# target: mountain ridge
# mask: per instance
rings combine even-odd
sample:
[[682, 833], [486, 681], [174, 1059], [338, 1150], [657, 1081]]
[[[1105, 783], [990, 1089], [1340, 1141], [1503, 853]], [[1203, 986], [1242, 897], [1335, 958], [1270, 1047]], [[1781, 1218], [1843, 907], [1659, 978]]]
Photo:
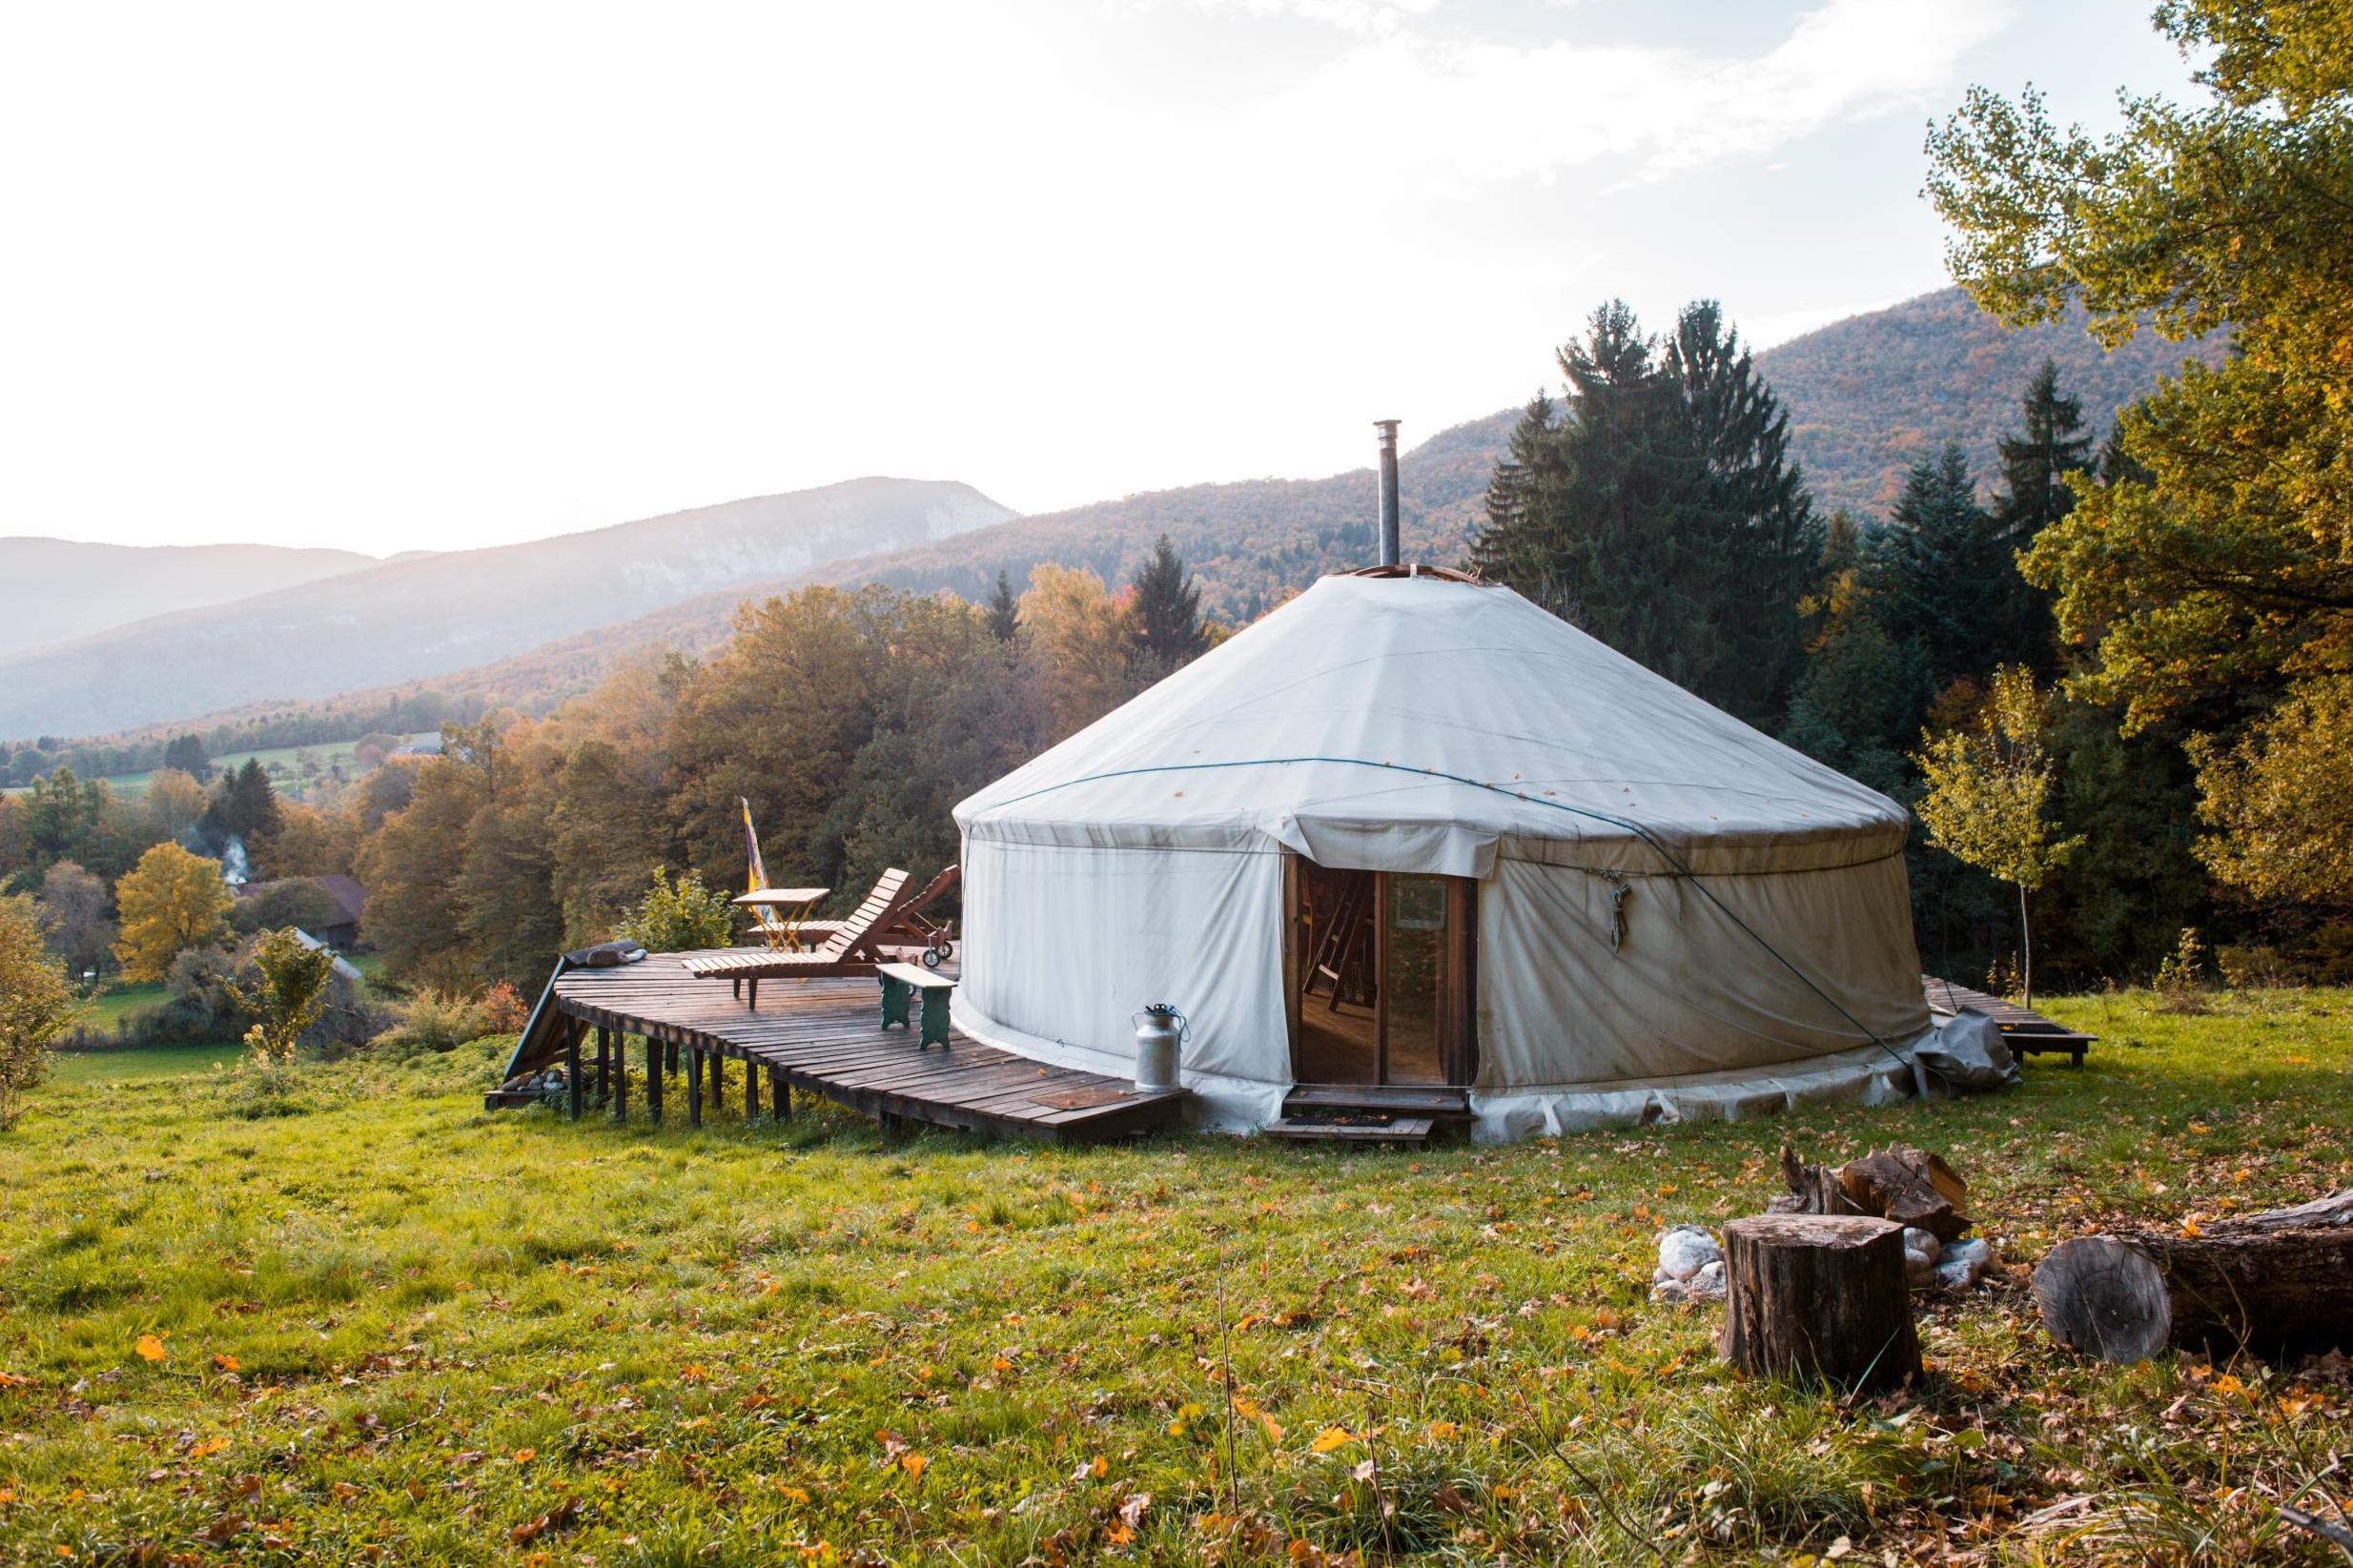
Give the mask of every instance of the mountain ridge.
[[0, 735], [96, 735], [267, 700], [325, 698], [359, 688], [403, 684], [491, 662], [705, 593], [799, 573], [844, 556], [936, 539], [1014, 515], [961, 481], [870, 478], [769, 497], [747, 498], [522, 543], [420, 556], [219, 604], [178, 609], [0, 659]]
[[191, 545], [135, 545], [72, 540], [47, 535], [0, 536], [0, 658], [97, 634], [161, 613], [225, 603], [375, 566], [377, 557], [339, 548], [232, 543]]

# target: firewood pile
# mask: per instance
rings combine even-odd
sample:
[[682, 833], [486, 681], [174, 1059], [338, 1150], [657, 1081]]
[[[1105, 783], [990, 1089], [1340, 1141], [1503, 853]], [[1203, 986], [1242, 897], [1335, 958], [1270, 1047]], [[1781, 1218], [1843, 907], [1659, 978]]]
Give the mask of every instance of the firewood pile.
[[[1969, 1234], [1974, 1224], [1966, 1212], [1968, 1186], [1939, 1155], [1919, 1149], [1894, 1145], [1835, 1168], [1805, 1163], [1786, 1145], [1780, 1154], [1786, 1192], [1768, 1203], [1768, 1213], [1880, 1218], [1900, 1225], [1907, 1281], [1913, 1291], [1963, 1292], [1974, 1286], [1995, 1264], [1994, 1251], [1988, 1239]], [[1661, 1232], [1651, 1298], [1670, 1302], [1724, 1299], [1726, 1293], [1724, 1258], [1718, 1238], [1700, 1225], [1679, 1225]]]

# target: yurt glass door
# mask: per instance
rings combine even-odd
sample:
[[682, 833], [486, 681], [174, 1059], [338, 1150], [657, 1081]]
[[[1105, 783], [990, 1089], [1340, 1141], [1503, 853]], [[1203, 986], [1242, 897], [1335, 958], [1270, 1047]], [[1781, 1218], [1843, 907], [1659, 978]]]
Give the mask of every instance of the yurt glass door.
[[1475, 1069], [1472, 1021], [1472, 942], [1475, 886], [1469, 879], [1329, 869], [1302, 857], [1293, 857], [1292, 1018], [1295, 1077], [1303, 1084], [1468, 1085]]

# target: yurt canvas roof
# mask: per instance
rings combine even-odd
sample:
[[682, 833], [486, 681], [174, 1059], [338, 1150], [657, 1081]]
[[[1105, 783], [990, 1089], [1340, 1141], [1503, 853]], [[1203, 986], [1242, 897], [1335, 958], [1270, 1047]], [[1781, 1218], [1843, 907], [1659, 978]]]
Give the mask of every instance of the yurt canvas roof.
[[1642, 871], [1739, 872], [1824, 868], [1881, 858], [1901, 847], [1909, 820], [1897, 804], [1773, 741], [1504, 588], [1443, 577], [1330, 576], [1188, 667], [960, 804], [957, 822], [974, 839], [1046, 845], [1295, 849], [1328, 866], [1485, 877], [1499, 853], [1510, 859]]

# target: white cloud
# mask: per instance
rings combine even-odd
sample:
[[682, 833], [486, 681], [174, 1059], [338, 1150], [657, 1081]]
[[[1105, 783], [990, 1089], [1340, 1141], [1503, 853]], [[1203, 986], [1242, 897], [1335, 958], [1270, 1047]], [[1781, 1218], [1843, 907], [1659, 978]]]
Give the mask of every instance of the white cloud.
[[1781, 44], [1755, 58], [1711, 55], [1679, 45], [1587, 44], [1571, 39], [1527, 47], [1441, 39], [1402, 28], [1387, 28], [1350, 50], [1268, 108], [1252, 134], [1284, 146], [1353, 147], [1433, 183], [1545, 179], [1584, 165], [1613, 164], [1624, 178], [1653, 179], [1731, 158], [1770, 153], [1838, 121], [1885, 112], [1950, 82], [1962, 55], [2007, 27], [2013, 11], [2005, 5], [1954, 6], [1946, 0], [1832, 0], [1801, 17]]

